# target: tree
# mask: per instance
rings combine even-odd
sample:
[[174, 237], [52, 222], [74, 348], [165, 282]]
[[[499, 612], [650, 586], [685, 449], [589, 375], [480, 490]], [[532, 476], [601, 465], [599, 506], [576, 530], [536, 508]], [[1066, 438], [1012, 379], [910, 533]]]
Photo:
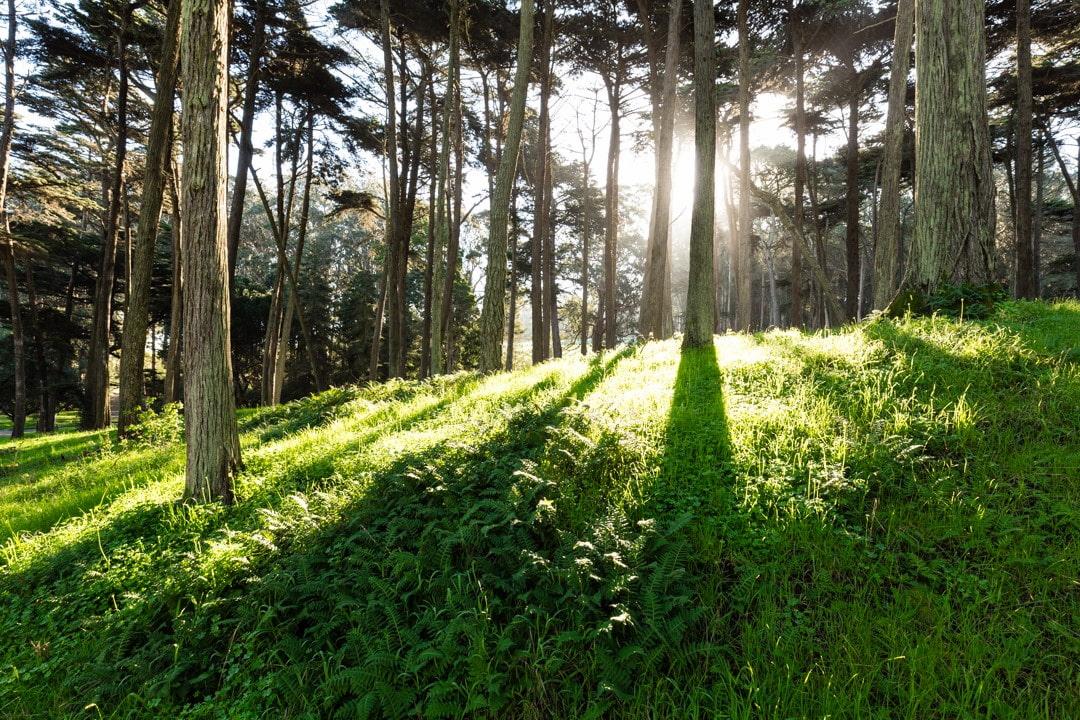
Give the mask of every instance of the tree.
[[501, 346], [505, 315], [507, 235], [510, 195], [516, 177], [517, 159], [520, 147], [533, 45], [534, 0], [522, 0], [520, 19], [516, 70], [505, 139], [495, 184], [495, 191], [491, 199], [487, 253], [488, 257], [483, 304], [480, 321], [480, 370], [488, 373], [498, 371], [501, 365]]
[[657, 167], [652, 215], [650, 224], [646, 266], [638, 332], [644, 337], [665, 338], [671, 333], [665, 320], [670, 316], [671, 297], [668, 293], [670, 282], [670, 268], [667, 261], [670, 253], [670, 225], [671, 181], [679, 49], [680, 20], [682, 0], [671, 0], [668, 15], [667, 42], [664, 65], [661, 97], [659, 107], [661, 113], [656, 148]]
[[182, 31], [181, 50], [183, 87], [182, 132], [184, 155], [182, 181], [184, 308], [184, 397], [187, 458], [185, 498], [197, 501], [233, 501], [233, 479], [242, 464], [236, 420], [230, 340], [230, 303], [228, 281], [226, 132], [228, 107], [228, 43], [229, 3], [224, 0], [182, 0]]
[[18, 438], [23, 436], [25, 423], [26, 405], [25, 337], [21, 316], [15, 260], [14, 240], [11, 235], [7, 204], [7, 191], [10, 173], [10, 161], [14, 122], [15, 98], [15, 72], [17, 19], [14, 0], [8, 0], [7, 36], [3, 49], [5, 69], [3, 126], [0, 132], [0, 212], [3, 216], [3, 242], [0, 246], [0, 262], [2, 262], [10, 309], [14, 350], [14, 379], [15, 391], [11, 437]]
[[989, 283], [994, 279], [994, 184], [991, 169], [985, 66], [984, 8], [982, 0], [916, 0], [916, 175], [915, 226], [908, 283], [921, 293], [933, 293], [943, 284], [956, 282]]
[[704, 347], [712, 342], [715, 323], [714, 316], [713, 240], [715, 204], [715, 147], [716, 137], [715, 86], [716, 68], [714, 44], [715, 34], [712, 0], [694, 0], [694, 83], [695, 105], [695, 186], [691, 226], [690, 249], [690, 273], [686, 307], [686, 320], [683, 347]]
[[1031, 39], [1031, 0], [1018, 0], [1016, 4], [1017, 119], [1016, 126], [1016, 170], [1015, 241], [1016, 264], [1015, 293], [1018, 298], [1032, 298], [1036, 297], [1032, 220], [1032, 150], [1033, 116]]
[[873, 309], [881, 310], [888, 306], [895, 295], [899, 278], [899, 250], [902, 230], [900, 211], [900, 188], [907, 109], [906, 100], [914, 20], [914, 0], [898, 0], [897, 7], [885, 134], [885, 141], [881, 186], [881, 200], [878, 218], [879, 234], [874, 256], [875, 272]]
[[746, 331], [751, 328], [751, 296], [752, 252], [751, 245], [752, 223], [750, 195], [750, 155], [749, 136], [750, 118], [749, 113], [750, 99], [750, 45], [748, 15], [749, 0], [739, 0], [737, 10], [739, 68], [739, 81], [738, 94], [740, 135], [738, 236], [733, 239], [734, 278], [736, 287], [736, 308], [735, 329]]
[[130, 283], [124, 317], [119, 377], [119, 393], [118, 434], [123, 437], [135, 421], [143, 398], [143, 371], [149, 310], [149, 296], [154, 254], [169, 163], [179, 46], [180, 0], [170, 0], [167, 11], [155, 98], [148, 141], [142, 200], [136, 235], [131, 254]]

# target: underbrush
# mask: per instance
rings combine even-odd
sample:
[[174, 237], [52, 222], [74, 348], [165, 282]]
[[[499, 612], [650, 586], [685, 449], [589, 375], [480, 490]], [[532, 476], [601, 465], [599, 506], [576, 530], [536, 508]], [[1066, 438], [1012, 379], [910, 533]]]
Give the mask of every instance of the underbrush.
[[675, 342], [651, 343], [584, 360], [572, 358], [488, 379], [471, 375], [327, 392], [292, 404], [240, 414], [245, 463], [235, 507], [178, 505], [184, 464], [180, 445], [120, 446], [101, 434], [78, 433], [0, 443], [0, 505], [8, 526], [0, 573], [0, 717], [426, 717], [431, 718], [1080, 717], [1080, 549], [1080, 305], [1006, 302], [978, 323], [942, 318], [881, 319], [834, 334], [721, 335], [713, 349], [680, 353]]

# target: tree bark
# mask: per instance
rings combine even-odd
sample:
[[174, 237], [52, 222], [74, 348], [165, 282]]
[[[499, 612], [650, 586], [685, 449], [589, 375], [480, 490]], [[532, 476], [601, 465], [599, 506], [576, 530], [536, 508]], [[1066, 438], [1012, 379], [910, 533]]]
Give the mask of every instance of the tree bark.
[[550, 355], [550, 322], [547, 316], [546, 290], [544, 284], [547, 279], [545, 254], [549, 215], [547, 194], [550, 169], [549, 157], [550, 127], [549, 100], [551, 83], [550, 68], [550, 57], [553, 25], [551, 21], [554, 13], [554, 0], [542, 0], [537, 12], [542, 14], [542, 30], [539, 46], [540, 101], [534, 172], [534, 206], [532, 235], [530, 245], [531, 278], [530, 297], [532, 336], [532, 360], [533, 364], [546, 360]]
[[1015, 293], [1018, 298], [1036, 298], [1032, 229], [1032, 117], [1033, 113], [1031, 39], [1031, 0], [1016, 0], [1016, 22], [1017, 44], [1016, 50], [1017, 76], [1016, 176], [1016, 262]]
[[170, 185], [172, 212], [171, 232], [173, 244], [171, 302], [170, 306], [169, 345], [166, 358], [166, 371], [164, 393], [164, 400], [166, 404], [178, 402], [181, 398], [181, 346], [183, 315], [183, 297], [182, 286], [183, 282], [182, 261], [182, 218], [176, 170], [174, 165], [170, 174]]
[[226, 503], [233, 501], [233, 478], [242, 464], [236, 420], [230, 340], [230, 300], [228, 292], [228, 246], [226, 230], [228, 71], [229, 3], [225, 0], [182, 0], [182, 37], [181, 46], [183, 93], [182, 129], [184, 157], [182, 188], [184, 304], [184, 398], [187, 450], [186, 499], [204, 502], [218, 499]]
[[1045, 149], [1044, 142], [1040, 142], [1038, 146], [1038, 156], [1036, 164], [1035, 185], [1035, 205], [1032, 232], [1032, 269], [1034, 298], [1041, 298], [1042, 282], [1041, 251], [1045, 203]]
[[234, 293], [235, 272], [247, 187], [248, 169], [254, 153], [252, 138], [262, 59], [265, 43], [265, 33], [268, 11], [268, 0], [256, 0], [247, 76], [245, 81], [243, 101], [241, 112], [236, 170], [228, 220], [228, 239], [230, 296]]
[[659, 106], [661, 114], [656, 156], [657, 165], [655, 198], [649, 232], [648, 251], [639, 320], [639, 333], [646, 338], [667, 338], [670, 334], [670, 328], [665, 326], [665, 306], [671, 306], [670, 294], [666, 294], [670, 271], [668, 260], [670, 240], [671, 175], [674, 138], [674, 120], [676, 105], [676, 90], [678, 69], [680, 20], [682, 0], [670, 0], [661, 102]]
[[533, 44], [534, 0], [522, 0], [520, 18], [516, 73], [508, 120], [505, 144], [500, 161], [490, 213], [488, 247], [488, 263], [485, 281], [485, 289], [480, 321], [480, 370], [488, 373], [497, 371], [501, 365], [500, 347], [504, 328], [505, 311], [507, 230], [510, 193], [515, 180], [522, 130]]
[[740, 184], [739, 207], [739, 236], [735, 249], [736, 315], [735, 327], [738, 331], [750, 331], [752, 320], [752, 290], [751, 285], [752, 263], [752, 222], [750, 196], [750, 181], [749, 111], [750, 57], [748, 14], [749, 0], [738, 0], [737, 18], [739, 45], [739, 81], [738, 98], [740, 114]]
[[15, 260], [14, 242], [10, 232], [10, 222], [6, 204], [8, 182], [10, 171], [10, 153], [14, 129], [15, 93], [15, 74], [17, 22], [15, 0], [8, 0], [7, 36], [3, 49], [5, 66], [4, 107], [3, 129], [0, 133], [0, 214], [4, 219], [4, 243], [0, 246], [11, 316], [13, 343], [14, 385], [12, 438], [21, 438], [24, 434], [26, 407], [25, 336], [21, 317]]
[[436, 102], [434, 73], [430, 75], [428, 89], [431, 113], [431, 126], [428, 173], [430, 178], [429, 191], [428, 225], [424, 279], [424, 305], [421, 338], [421, 354], [419, 374], [421, 379], [431, 376], [432, 322], [434, 282], [435, 247], [440, 197], [438, 185], [438, 176], [440, 171], [438, 107]]
[[703, 347], [712, 344], [715, 323], [714, 312], [713, 242], [715, 203], [715, 143], [716, 139], [715, 86], [716, 76], [714, 14], [712, 0], [694, 0], [694, 82], [695, 104], [695, 188], [691, 223], [689, 277], [683, 347]]
[[168, 165], [171, 155], [170, 140], [179, 57], [180, 0], [170, 0], [166, 16], [156, 93], [148, 139], [142, 198], [130, 272], [130, 283], [124, 319], [119, 376], [119, 410], [117, 426], [119, 437], [125, 437], [136, 420], [143, 398], [143, 375], [149, 308], [149, 294]]
[[517, 210], [517, 191], [512, 193], [510, 221], [510, 280], [509, 311], [507, 325], [507, 338], [505, 370], [513, 371], [514, 355], [514, 343], [516, 331], [517, 301], [518, 290], [517, 275], [515, 264], [517, 253], [517, 241], [519, 229]]
[[380, 0], [381, 29], [383, 50], [385, 91], [387, 108], [385, 129], [386, 141], [385, 151], [388, 163], [389, 182], [386, 213], [387, 275], [384, 310], [389, 317], [388, 348], [389, 352], [389, 377], [401, 377], [403, 373], [402, 337], [401, 328], [405, 308], [401, 305], [400, 268], [402, 261], [402, 240], [400, 210], [400, 181], [398, 160], [397, 113], [389, 12], [389, 0]]
[[622, 57], [616, 60], [617, 65], [612, 78], [605, 77], [611, 118], [607, 164], [607, 176], [605, 202], [606, 224], [603, 262], [604, 272], [604, 314], [603, 337], [605, 348], [615, 348], [617, 341], [617, 308], [615, 300], [617, 247], [619, 228], [619, 161], [621, 142], [621, 107]]
[[558, 291], [555, 268], [556, 263], [555, 248], [556, 209], [551, 168], [547, 173], [547, 187], [545, 193], [547, 201], [549, 215], [545, 237], [544, 266], [545, 315], [549, 325], [549, 331], [551, 343], [551, 356], [555, 358], [562, 358], [562, 348], [560, 327], [558, 311]]
[[848, 124], [846, 160], [846, 203], [845, 241], [846, 257], [846, 313], [848, 318], [858, 318], [859, 312], [860, 268], [861, 264], [860, 243], [860, 207], [858, 142], [860, 93], [858, 86], [859, 80], [853, 61], [850, 67], [851, 87], [848, 102]]
[[906, 99], [914, 20], [914, 0], [898, 0], [885, 132], [881, 201], [878, 216], [879, 235], [874, 254], [875, 268], [873, 309], [884, 310], [895, 296], [899, 281], [899, 252], [902, 229], [900, 213], [900, 184], [902, 172], [904, 133], [906, 117]]
[[932, 293], [943, 284], [956, 282], [989, 283], [994, 279], [994, 182], [991, 170], [985, 67], [984, 7], [982, 0], [918, 0], [916, 10], [916, 67], [918, 77], [916, 103], [916, 174], [915, 227], [910, 266], [910, 283], [921, 292]]
[[128, 125], [127, 119], [129, 84], [127, 57], [127, 35], [132, 9], [130, 4], [125, 2], [117, 39], [119, 79], [117, 101], [117, 127], [114, 165], [98, 275], [95, 286], [91, 331], [88, 347], [85, 386], [86, 399], [81, 422], [82, 429], [100, 429], [108, 426], [111, 420], [109, 396], [109, 370], [108, 366], [117, 245], [125, 179]]

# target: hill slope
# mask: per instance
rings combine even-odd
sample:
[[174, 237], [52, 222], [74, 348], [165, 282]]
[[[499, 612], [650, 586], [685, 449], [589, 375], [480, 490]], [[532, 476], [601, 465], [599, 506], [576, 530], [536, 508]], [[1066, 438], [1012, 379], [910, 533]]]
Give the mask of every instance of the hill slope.
[[396, 382], [363, 390], [339, 389], [284, 407], [241, 414], [245, 462], [235, 508], [179, 506], [183, 453], [180, 445], [117, 446], [97, 432], [0, 442], [0, 717], [738, 717], [1080, 717], [1080, 304], [1006, 304], [990, 321], [960, 323], [942, 318], [875, 322], [828, 336], [786, 332], [718, 338], [714, 351], [683, 353], [670, 341], [583, 359], [572, 358], [489, 379], [464, 374], [429, 382]]

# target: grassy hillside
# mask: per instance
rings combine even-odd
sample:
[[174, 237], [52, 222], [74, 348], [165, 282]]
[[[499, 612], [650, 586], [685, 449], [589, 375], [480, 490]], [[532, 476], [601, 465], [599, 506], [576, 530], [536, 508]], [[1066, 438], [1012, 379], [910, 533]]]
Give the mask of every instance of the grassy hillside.
[[714, 350], [683, 353], [670, 341], [483, 378], [471, 375], [332, 391], [302, 402], [241, 415], [246, 466], [234, 508], [180, 506], [182, 447], [159, 439], [142, 446], [119, 446], [101, 433], [69, 433], [0, 444], [0, 717], [774, 718], [1080, 717], [1080, 304], [1006, 304], [989, 321], [960, 323], [942, 318], [875, 322], [829, 336], [786, 332], [718, 338]]

